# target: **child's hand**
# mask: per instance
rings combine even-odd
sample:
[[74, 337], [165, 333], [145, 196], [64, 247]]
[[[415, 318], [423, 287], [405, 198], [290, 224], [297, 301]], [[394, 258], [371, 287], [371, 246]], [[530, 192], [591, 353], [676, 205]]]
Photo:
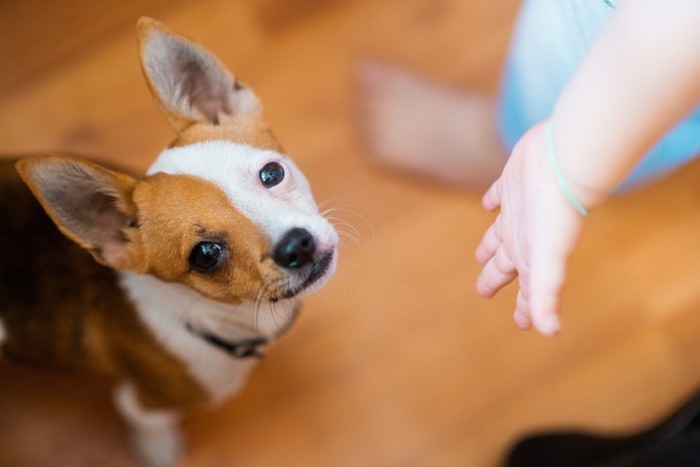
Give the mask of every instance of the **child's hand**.
[[490, 211], [500, 208], [500, 212], [493, 225], [488, 229], [476, 251], [476, 257], [483, 268], [476, 285], [478, 293], [485, 297], [491, 297], [518, 276], [520, 285], [514, 319], [519, 328], [526, 330], [533, 325], [540, 333], [548, 335], [558, 332], [560, 326], [558, 314], [565, 279], [568, 260], [578, 243], [582, 229], [582, 217], [569, 203], [558, 187], [547, 158], [545, 134], [545, 124], [540, 123], [528, 131], [517, 144], [500, 177], [493, 184], [482, 199], [483, 206]]

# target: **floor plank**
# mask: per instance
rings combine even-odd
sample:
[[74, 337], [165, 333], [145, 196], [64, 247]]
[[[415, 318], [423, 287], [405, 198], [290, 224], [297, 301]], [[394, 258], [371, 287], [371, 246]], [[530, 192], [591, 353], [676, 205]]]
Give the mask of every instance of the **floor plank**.
[[[695, 247], [700, 229], [700, 167], [697, 163], [659, 183], [619, 197], [590, 216], [582, 244], [573, 260], [564, 306], [564, 332], [553, 340], [516, 330], [511, 321], [514, 293], [512, 286], [491, 301], [478, 298], [472, 285], [479, 271], [472, 252], [493, 216], [481, 210], [478, 197], [376, 169], [356, 132], [354, 72], [359, 60], [369, 57], [388, 60], [444, 82], [494, 93], [518, 1], [473, 2], [466, 0], [333, 0], [262, 0], [178, 2], [151, 1], [138, 3], [80, 2], [66, 11], [54, 5], [42, 12], [37, 2], [4, 2], [0, 8], [0, 53], [6, 73], [0, 73], [0, 151], [8, 155], [49, 151], [79, 153], [142, 171], [174, 136], [145, 88], [137, 60], [133, 23], [140, 14], [151, 14], [212, 50], [260, 95], [274, 131], [311, 180], [316, 197], [354, 227], [338, 227], [361, 240], [345, 237], [338, 276], [323, 291], [309, 299], [295, 329], [278, 343], [253, 375], [244, 393], [219, 409], [194, 416], [184, 425], [191, 441], [185, 465], [299, 466], [402, 465], [495, 466], [514, 437], [533, 429], [556, 426], [581, 426], [613, 432], [642, 428], [698, 388], [700, 355], [695, 344], [700, 334], [700, 249]], [[133, 465], [123, 427], [111, 407], [107, 386], [86, 376], [49, 373], [2, 364], [0, 373], [0, 466]]]

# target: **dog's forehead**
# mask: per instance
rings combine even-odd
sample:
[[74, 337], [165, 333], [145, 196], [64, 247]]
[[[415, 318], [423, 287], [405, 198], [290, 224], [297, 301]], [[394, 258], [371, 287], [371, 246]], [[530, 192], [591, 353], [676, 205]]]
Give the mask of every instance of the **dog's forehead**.
[[222, 140], [212, 140], [168, 148], [161, 152], [155, 161], [147, 171], [147, 175], [159, 173], [192, 175], [215, 182], [226, 184], [236, 177], [245, 178], [247, 168], [266, 159], [285, 158], [282, 154], [278, 152], [254, 147], [249, 145]]
[[[177, 175], [188, 175], [203, 179], [213, 184], [226, 194], [232, 206], [265, 231], [274, 241], [283, 235], [291, 227], [310, 223], [312, 217], [317, 217], [317, 209], [305, 177], [288, 157], [276, 151], [268, 150], [228, 141], [208, 141], [185, 146], [172, 147], [163, 151], [149, 169], [147, 175], [162, 173]], [[260, 170], [268, 163], [274, 161], [282, 162], [288, 172], [290, 187], [270, 192], [262, 186], [259, 175]]]

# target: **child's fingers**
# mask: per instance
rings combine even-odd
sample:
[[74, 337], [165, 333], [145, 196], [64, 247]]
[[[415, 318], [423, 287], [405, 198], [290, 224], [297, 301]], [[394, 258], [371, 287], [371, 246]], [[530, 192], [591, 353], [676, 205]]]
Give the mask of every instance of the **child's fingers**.
[[496, 224], [494, 223], [488, 228], [476, 250], [475, 256], [478, 262], [483, 266], [493, 257], [500, 246], [503, 243], [497, 233]]
[[534, 326], [541, 334], [550, 335], [557, 333], [560, 328], [560, 323], [558, 313], [561, 296], [565, 280], [566, 268], [566, 260], [558, 255], [549, 253], [536, 255], [533, 253], [530, 275], [529, 293], [530, 301], [530, 316]]
[[482, 198], [482, 205], [485, 209], [489, 211], [493, 211], [499, 208], [501, 203], [500, 192], [499, 194], [500, 184], [500, 178], [493, 183], [487, 191]]
[[503, 287], [512, 281], [517, 275], [517, 270], [515, 265], [506, 252], [505, 248], [501, 247], [497, 251], [495, 255], [485, 264], [481, 273], [477, 280], [476, 288], [478, 293], [482, 296], [487, 298], [493, 296]]
[[516, 303], [516, 309], [513, 318], [515, 323], [520, 329], [525, 330], [529, 330], [532, 326], [532, 322], [530, 318], [529, 309], [529, 301], [524, 297], [522, 286], [518, 291]]

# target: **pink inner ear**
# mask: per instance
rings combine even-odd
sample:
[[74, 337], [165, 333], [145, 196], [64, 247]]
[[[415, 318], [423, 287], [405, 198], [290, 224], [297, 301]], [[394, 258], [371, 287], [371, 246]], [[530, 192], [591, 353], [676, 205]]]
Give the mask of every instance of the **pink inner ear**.
[[218, 114], [223, 113], [229, 115], [233, 113], [233, 86], [226, 81], [233, 81], [227, 76], [219, 76], [216, 71], [207, 70], [207, 64], [193, 59], [187, 62], [178, 65], [180, 69], [181, 83], [178, 87], [181, 91], [181, 96], [189, 101], [189, 105], [204, 115], [209, 122], [218, 123]]
[[119, 211], [117, 207], [117, 200], [107, 195], [100, 193], [96, 193], [92, 197], [89, 207], [84, 214], [91, 217], [86, 218], [86, 223], [91, 223], [95, 233], [103, 243], [123, 243], [128, 240], [122, 230], [135, 223], [135, 219]]
[[45, 158], [34, 158], [26, 164], [25, 174], [30, 182], [30, 186], [37, 198], [64, 234], [83, 247], [88, 249], [99, 259], [106, 255], [118, 257], [117, 249], [125, 250], [129, 242], [124, 230], [135, 223], [134, 217], [128, 213], [130, 202], [128, 198], [134, 180], [125, 175], [118, 174], [93, 164], [75, 159], [49, 156]]
[[[47, 196], [47, 202], [56, 206], [55, 213], [59, 226], [77, 239], [78, 243], [88, 248], [95, 257], [104, 264], [118, 268], [125, 264], [128, 258], [127, 248], [129, 241], [124, 230], [137, 222], [134, 217], [121, 212], [117, 207], [118, 200], [109, 195], [99, 192], [77, 194], [77, 190], [67, 190], [60, 199], [51, 199]], [[71, 197], [72, 201], [65, 204], [66, 197]]]
[[149, 35], [143, 57], [146, 73], [151, 83], [166, 111], [176, 119], [184, 119], [191, 122], [201, 121], [218, 124], [220, 115], [233, 115], [257, 111], [259, 106], [253, 93], [248, 89], [238, 84], [216, 58], [197, 45], [175, 35], [154, 29]]

